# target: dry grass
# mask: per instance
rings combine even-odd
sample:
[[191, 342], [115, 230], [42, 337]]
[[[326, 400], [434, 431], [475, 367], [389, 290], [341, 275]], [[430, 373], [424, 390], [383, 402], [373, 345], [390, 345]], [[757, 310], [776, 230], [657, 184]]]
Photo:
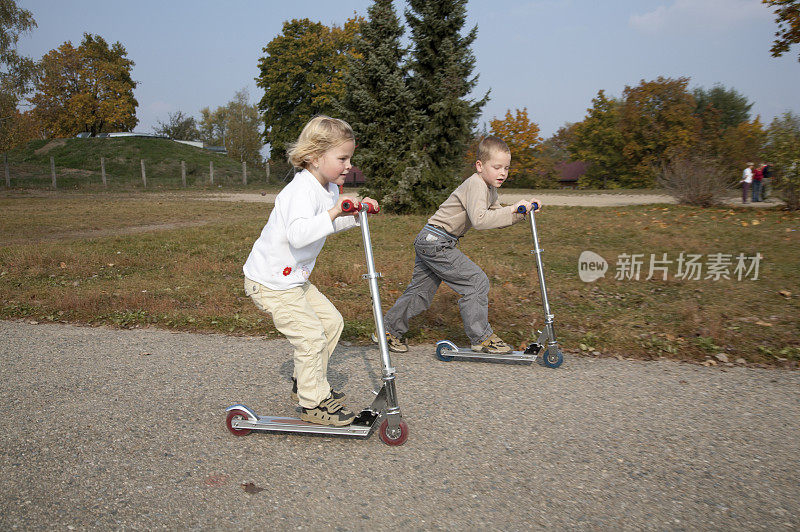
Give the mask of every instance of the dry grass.
[[[796, 365], [800, 355], [798, 336], [798, 272], [800, 215], [775, 210], [703, 209], [676, 205], [609, 208], [551, 207], [538, 218], [551, 305], [562, 345], [567, 349], [644, 358], [665, 357], [701, 361], [720, 352], [752, 363]], [[0, 198], [0, 317], [114, 325], [122, 327], [154, 326], [185, 330], [277, 335], [269, 318], [259, 312], [242, 293], [241, 266], [269, 213], [264, 204], [201, 201], [194, 195], [177, 193], [154, 196], [136, 194], [51, 196], [44, 198]], [[490, 319], [497, 332], [514, 345], [530, 341], [543, 320], [528, 224], [500, 230], [469, 233], [459, 246], [484, 269], [491, 280]], [[346, 319], [345, 339], [366, 342], [373, 326], [360, 232], [355, 230], [330, 237], [311, 279], [331, 299]], [[674, 264], [669, 280], [646, 280], [646, 264], [642, 280], [614, 280], [616, 258], [622, 253], [667, 254], [673, 260], [681, 253], [763, 254], [759, 280], [674, 280]], [[413, 239], [426, 217], [380, 215], [370, 221], [384, 310], [402, 293], [410, 276], [413, 263]], [[444, 337], [466, 343], [457, 307], [457, 295], [443, 285], [429, 311], [413, 320], [409, 338], [412, 343], [431, 343]], [[593, 250], [610, 262], [606, 277], [588, 285], [578, 278], [577, 258], [583, 250]]]

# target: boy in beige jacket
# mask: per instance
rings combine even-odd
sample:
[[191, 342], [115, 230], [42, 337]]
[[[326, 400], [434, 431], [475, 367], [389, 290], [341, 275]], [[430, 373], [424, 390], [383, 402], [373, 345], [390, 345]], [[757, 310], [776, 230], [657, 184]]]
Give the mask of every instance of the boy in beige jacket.
[[[508, 353], [513, 349], [494, 333], [488, 321], [488, 303], [489, 281], [485, 273], [456, 247], [459, 239], [472, 227], [479, 230], [507, 227], [524, 219], [524, 215], [517, 213], [518, 207], [525, 206], [527, 213], [535, 201], [541, 208], [541, 202], [533, 197], [530, 201], [522, 200], [511, 206], [500, 206], [497, 190], [507, 178], [511, 159], [510, 149], [502, 139], [490, 135], [479, 143], [476, 173], [462, 182], [441, 205], [416, 237], [414, 244], [416, 254], [412, 280], [404, 292], [385, 315], [384, 320], [389, 349], [395, 352], [405, 352], [409, 349], [402, 339], [409, 327], [409, 320], [429, 308], [442, 280], [461, 296], [458, 302], [466, 333], [474, 351], [489, 353]], [[373, 334], [373, 342], [378, 340]]]

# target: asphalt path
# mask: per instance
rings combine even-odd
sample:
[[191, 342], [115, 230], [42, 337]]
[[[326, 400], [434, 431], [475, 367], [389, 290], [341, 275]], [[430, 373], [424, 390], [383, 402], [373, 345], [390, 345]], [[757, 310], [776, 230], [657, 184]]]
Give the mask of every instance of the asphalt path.
[[[290, 398], [290, 345], [284, 340], [181, 333], [152, 329], [122, 330], [0, 320], [0, 529], [333, 529], [340, 530], [419, 529], [517, 530], [533, 528], [578, 529], [790, 529], [800, 527], [800, 371], [708, 367], [665, 361], [652, 362], [567, 356], [562, 367], [436, 361], [432, 346], [413, 346], [408, 354], [394, 355], [400, 406], [411, 433], [405, 446], [387, 447], [375, 433], [368, 440], [261, 433], [236, 438], [225, 427], [225, 407], [243, 401], [262, 415], [295, 415]], [[347, 403], [355, 410], [368, 405], [380, 378], [380, 356], [373, 346], [341, 345], [330, 362], [329, 381], [348, 394]]]

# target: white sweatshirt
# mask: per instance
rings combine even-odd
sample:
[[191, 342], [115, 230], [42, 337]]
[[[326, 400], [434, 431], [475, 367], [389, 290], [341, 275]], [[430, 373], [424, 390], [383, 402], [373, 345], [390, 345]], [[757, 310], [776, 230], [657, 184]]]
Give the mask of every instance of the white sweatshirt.
[[338, 217], [332, 222], [327, 211], [337, 203], [339, 196], [338, 186], [329, 182], [325, 188], [308, 170], [303, 170], [294, 176], [293, 180], [277, 195], [273, 209], [242, 270], [246, 277], [275, 290], [284, 290], [304, 284], [308, 279], [328, 235], [359, 225], [353, 216]]
[[751, 168], [748, 167], [744, 169], [742, 178], [741, 182], [748, 183], [752, 183], [753, 179], [753, 172]]

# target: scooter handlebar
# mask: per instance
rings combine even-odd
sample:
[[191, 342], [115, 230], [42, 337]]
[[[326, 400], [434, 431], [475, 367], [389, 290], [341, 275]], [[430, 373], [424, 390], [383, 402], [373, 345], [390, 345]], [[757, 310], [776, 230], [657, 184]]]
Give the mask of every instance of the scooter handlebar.
[[362, 205], [358, 202], [354, 202], [350, 200], [343, 200], [341, 205], [342, 211], [347, 213], [360, 211]]
[[365, 205], [367, 206], [367, 213], [370, 214], [376, 214], [380, 212], [380, 207], [368, 202], [362, 204], [362, 206]]
[[[527, 212], [526, 208], [524, 205], [520, 205], [517, 209], [516, 213], [517, 212], [522, 214], [526, 214]], [[533, 201], [532, 208], [533, 206], [533, 211], [536, 211], [539, 207], [538, 203], [534, 202]]]

